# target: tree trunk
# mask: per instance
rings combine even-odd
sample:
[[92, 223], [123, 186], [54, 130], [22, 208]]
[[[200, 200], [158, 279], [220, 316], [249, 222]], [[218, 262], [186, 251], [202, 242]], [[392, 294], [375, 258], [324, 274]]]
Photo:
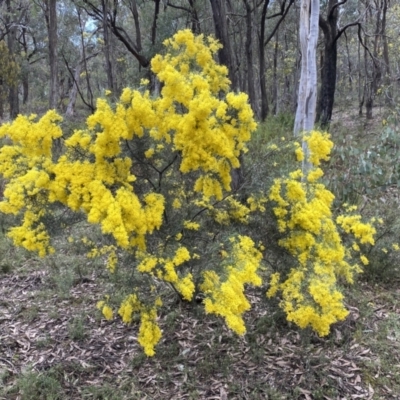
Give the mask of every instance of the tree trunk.
[[243, 0], [246, 10], [246, 36], [245, 49], [247, 64], [247, 82], [248, 92], [250, 103], [254, 113], [259, 117], [258, 109], [256, 99], [255, 85], [255, 81], [253, 63], [253, 56], [252, 29], [253, 21], [252, 15], [253, 11], [250, 5], [248, 0]]
[[45, 16], [47, 25], [48, 33], [49, 62], [50, 66], [50, 77], [49, 100], [49, 109], [56, 109], [58, 100], [58, 68], [57, 45], [57, 12], [56, 8], [57, 4], [57, 0], [46, 0], [45, 5]]
[[160, 0], [154, 0], [155, 4], [154, 14], [153, 18], [153, 22], [151, 32], [151, 42], [153, 46], [156, 44], [157, 28], [157, 20], [159, 15], [160, 5]]
[[[7, 0], [6, 4], [7, 8], [7, 14], [5, 18], [7, 26], [9, 26], [9, 31], [7, 37], [7, 44], [10, 57], [13, 60], [15, 60], [15, 56], [16, 32], [17, 27], [16, 24], [11, 23], [11, 15], [13, 14], [13, 10], [11, 4], [11, 0]], [[19, 107], [18, 84], [16, 83], [9, 86], [9, 96], [10, 118], [14, 119], [18, 116], [19, 112]]]
[[278, 76], [277, 72], [278, 62], [278, 55], [279, 39], [278, 30], [275, 37], [274, 51], [273, 66], [273, 115], [277, 115], [278, 111]]
[[261, 15], [261, 25], [259, 43], [259, 58], [260, 80], [261, 102], [261, 106], [260, 117], [263, 122], [266, 118], [269, 111], [268, 106], [268, 102], [266, 86], [266, 76], [265, 53], [265, 43], [264, 45], [265, 38], [265, 34], [266, 16], [269, 3], [269, 0], [265, 0], [262, 10]]
[[323, 56], [320, 91], [319, 91], [316, 120], [320, 123], [322, 127], [327, 127], [331, 121], [336, 87], [337, 61], [337, 50], [339, 7], [339, 0], [329, 0], [327, 8], [327, 17], [325, 19], [320, 16], [319, 21], [319, 25], [324, 35], [324, 45]]
[[195, 4], [196, 0], [189, 0], [189, 2], [191, 14], [190, 13], [191, 19], [191, 29], [193, 33], [197, 35], [201, 33], [200, 20], [199, 20]]
[[29, 96], [29, 77], [27, 72], [25, 72], [22, 77], [22, 83], [23, 95], [23, 99], [22, 101], [24, 105], [27, 104]]
[[[294, 135], [297, 136], [304, 132], [308, 132], [313, 129], [315, 120], [317, 85], [317, 73], [316, 52], [318, 37], [319, 0], [302, 0], [300, 11], [300, 45], [302, 57], [298, 99], [298, 103], [294, 128]], [[302, 146], [305, 157], [303, 163], [303, 172], [305, 177], [311, 166], [308, 160], [308, 149], [307, 142], [303, 141]]]
[[102, 0], [101, 4], [102, 8], [102, 14], [103, 18], [102, 23], [103, 32], [104, 48], [105, 66], [107, 77], [107, 89], [113, 92], [115, 88], [114, 81], [113, 65], [111, 55], [111, 47], [108, 22], [107, 21], [109, 13], [109, 0]]
[[382, 27], [382, 14], [385, 8], [384, 6], [387, 0], [382, 0], [380, 3], [376, 2], [377, 8], [375, 27], [375, 33], [373, 43], [372, 70], [371, 78], [368, 83], [366, 93], [367, 93], [366, 102], [366, 119], [372, 119], [373, 115], [372, 113], [375, 97], [380, 86], [382, 82], [382, 67], [381, 60], [379, 60], [379, 55], [383, 52], [382, 48], [383, 38], [384, 33]]
[[69, 96], [69, 100], [67, 108], [65, 114], [67, 116], [73, 116], [74, 114], [74, 110], [78, 92], [78, 87], [82, 66], [85, 62], [84, 57], [84, 52], [82, 48], [81, 49], [81, 59], [77, 65], [74, 72], [74, 80], [72, 88]]
[[139, 13], [137, 8], [137, 4], [136, 0], [131, 0], [129, 1], [129, 5], [135, 24], [136, 45], [136, 47], [139, 52], [142, 50], [141, 35], [140, 25], [139, 18]]
[[331, 41], [331, 36], [325, 36], [323, 62], [322, 66], [321, 83], [318, 102], [316, 120], [320, 123], [322, 127], [327, 127], [331, 121], [336, 87], [337, 63], [337, 44], [336, 40]]
[[221, 43], [223, 47], [218, 51], [218, 56], [220, 64], [225, 65], [228, 69], [229, 77], [233, 90], [238, 90], [239, 86], [234, 69], [232, 53], [231, 46], [228, 34], [227, 20], [226, 9], [226, 0], [210, 0], [212, 11], [216, 37]]

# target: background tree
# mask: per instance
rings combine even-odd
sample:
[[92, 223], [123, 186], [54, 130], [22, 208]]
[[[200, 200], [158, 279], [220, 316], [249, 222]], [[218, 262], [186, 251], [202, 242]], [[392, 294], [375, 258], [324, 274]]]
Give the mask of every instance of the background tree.
[[59, 95], [58, 91], [59, 87], [58, 64], [57, 47], [58, 38], [57, 21], [57, 0], [45, 0], [42, 7], [44, 12], [47, 28], [48, 34], [48, 38], [50, 74], [49, 103], [50, 109], [56, 109], [58, 104], [58, 99]]
[[342, 28], [338, 27], [339, 21], [340, 9], [348, 0], [329, 0], [326, 7], [326, 18], [320, 15], [319, 20], [319, 25], [324, 36], [321, 65], [321, 84], [318, 98], [317, 113], [316, 117], [322, 126], [326, 127], [332, 118], [332, 114], [336, 87], [337, 67], [337, 42], [343, 33], [350, 27], [359, 24], [357, 20], [346, 25]]
[[17, 86], [19, 69], [16, 63], [10, 55], [8, 47], [3, 40], [0, 43], [0, 118], [4, 118], [4, 102], [7, 100], [10, 88], [13, 86]]

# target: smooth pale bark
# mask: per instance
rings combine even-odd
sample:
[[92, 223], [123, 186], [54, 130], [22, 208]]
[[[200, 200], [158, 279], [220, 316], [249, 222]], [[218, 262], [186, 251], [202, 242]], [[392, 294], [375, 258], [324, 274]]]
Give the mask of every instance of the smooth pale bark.
[[[300, 12], [300, 24], [299, 31], [300, 45], [302, 57], [297, 109], [294, 127], [294, 135], [298, 136], [313, 129], [315, 120], [317, 92], [317, 72], [316, 51], [318, 39], [319, 5], [319, 0], [302, 0]], [[307, 161], [309, 152], [308, 150], [307, 143], [303, 141], [302, 145], [305, 156], [303, 163], [303, 172], [305, 176], [312, 165]]]

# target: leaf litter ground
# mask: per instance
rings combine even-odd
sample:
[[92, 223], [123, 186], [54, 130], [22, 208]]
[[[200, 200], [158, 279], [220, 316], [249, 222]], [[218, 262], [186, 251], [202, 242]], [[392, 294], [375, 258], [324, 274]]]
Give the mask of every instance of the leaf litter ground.
[[[249, 293], [253, 306], [247, 317], [248, 332], [242, 339], [226, 329], [221, 320], [203, 314], [201, 307], [194, 308], [171, 299], [171, 311], [160, 316], [163, 337], [154, 358], [146, 358], [136, 340], [138, 331], [136, 324], [126, 326], [117, 318], [110, 322], [101, 319], [94, 306], [105, 291], [95, 276], [75, 283], [66, 297], [53, 290], [48, 270], [27, 270], [22, 273], [14, 272], [0, 276], [0, 375], [3, 382], [0, 399], [30, 399], [18, 383], [28, 371], [37, 379], [49, 373], [59, 382], [63, 392], [57, 398], [168, 399], [398, 399], [396, 376], [400, 365], [400, 330], [394, 318], [400, 311], [400, 291], [396, 290], [381, 300], [369, 286], [362, 287], [364, 310], [349, 305], [350, 315], [346, 321], [333, 327], [331, 335], [325, 339], [320, 339], [309, 331], [299, 331], [285, 322], [283, 316], [271, 310], [261, 293]], [[391, 350], [390, 368], [383, 366], [383, 353]]]

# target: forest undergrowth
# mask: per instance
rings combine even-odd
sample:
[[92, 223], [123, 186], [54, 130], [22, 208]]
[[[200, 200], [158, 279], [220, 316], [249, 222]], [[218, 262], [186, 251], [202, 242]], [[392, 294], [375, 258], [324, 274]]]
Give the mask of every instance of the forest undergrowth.
[[[285, 311], [278, 307], [279, 300], [264, 296], [268, 286], [250, 287], [245, 291], [252, 308], [243, 316], [247, 333], [241, 337], [230, 331], [221, 318], [205, 313], [201, 298], [190, 304], [173, 294], [163, 297], [163, 307], [158, 316], [158, 323], [162, 334], [155, 357], [146, 357], [138, 342], [140, 317], [135, 317], [130, 325], [124, 325], [118, 317], [108, 321], [96, 306], [105, 293], [112, 293], [112, 304], [120, 304], [126, 297], [124, 286], [137, 278], [129, 266], [133, 259], [125, 258], [125, 265], [111, 274], [104, 266], [107, 257], [86, 258], [91, 243], [104, 242], [101, 232], [78, 215], [63, 215], [77, 235], [87, 239], [70, 241], [67, 237], [55, 233], [58, 251], [42, 259], [14, 246], [4, 233], [13, 221], [13, 216], [1, 214], [0, 335], [0, 399], [177, 399], [397, 399], [400, 392], [400, 319], [400, 292], [398, 285], [400, 278], [398, 243], [400, 235], [398, 173], [394, 164], [399, 146], [396, 112], [388, 112], [366, 124], [364, 118], [348, 115], [353, 125], [350, 130], [344, 118], [332, 122], [330, 132], [335, 146], [330, 160], [323, 166], [325, 173], [324, 182], [335, 195], [334, 208], [338, 213], [345, 203], [356, 205], [364, 218], [383, 219], [378, 226], [375, 246], [364, 249], [368, 260], [352, 285], [339, 281], [349, 315], [344, 320], [333, 324], [329, 335], [321, 337], [310, 328], [300, 329], [286, 319]], [[292, 142], [292, 118], [287, 114], [268, 119], [253, 135], [244, 158], [244, 188], [258, 183], [263, 174], [275, 175], [274, 169], [288, 162], [287, 153], [274, 151], [275, 147]], [[231, 228], [237, 233], [242, 229], [236, 225]]]

